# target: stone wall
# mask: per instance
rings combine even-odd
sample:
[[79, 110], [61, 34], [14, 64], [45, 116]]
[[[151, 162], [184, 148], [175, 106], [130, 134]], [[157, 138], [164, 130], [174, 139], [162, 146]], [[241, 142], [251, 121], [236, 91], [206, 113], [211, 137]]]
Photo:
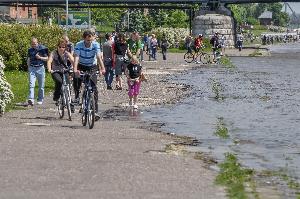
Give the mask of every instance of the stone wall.
[[194, 18], [193, 23], [193, 28], [192, 32], [193, 36], [197, 36], [199, 34], [203, 34], [205, 38], [210, 38], [215, 34], [213, 33], [218, 32], [221, 34], [219, 35], [224, 34], [226, 38], [228, 47], [234, 47], [234, 20], [231, 16], [227, 16], [218, 14], [208, 14], [204, 15], [200, 15]]

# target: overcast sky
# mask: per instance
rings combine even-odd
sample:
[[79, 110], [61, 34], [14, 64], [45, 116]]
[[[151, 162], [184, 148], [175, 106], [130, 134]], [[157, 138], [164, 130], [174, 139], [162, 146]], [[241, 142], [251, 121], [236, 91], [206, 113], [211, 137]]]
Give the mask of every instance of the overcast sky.
[[[300, 3], [299, 2], [295, 3], [296, 2], [292, 2], [288, 4], [292, 7], [292, 9], [298, 14], [300, 14]], [[288, 7], [288, 12], [290, 12], [289, 8]]]

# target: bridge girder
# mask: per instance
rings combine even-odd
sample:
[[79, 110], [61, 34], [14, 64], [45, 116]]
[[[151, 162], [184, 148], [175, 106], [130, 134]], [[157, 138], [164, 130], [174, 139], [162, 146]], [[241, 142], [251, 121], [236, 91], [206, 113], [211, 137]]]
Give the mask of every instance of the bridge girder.
[[[79, 4], [83, 3], [94, 4], [154, 4], [152, 3], [158, 4], [167, 3], [188, 4], [208, 3], [212, 0], [68, 0], [69, 5], [70, 4]], [[0, 3], [9, 5], [17, 3], [26, 4], [62, 4], [66, 3], [66, 0], [0, 0]], [[234, 4], [253, 3], [264, 3], [285, 2], [299, 2], [299, 0], [217, 0], [221, 3], [228, 4]]]

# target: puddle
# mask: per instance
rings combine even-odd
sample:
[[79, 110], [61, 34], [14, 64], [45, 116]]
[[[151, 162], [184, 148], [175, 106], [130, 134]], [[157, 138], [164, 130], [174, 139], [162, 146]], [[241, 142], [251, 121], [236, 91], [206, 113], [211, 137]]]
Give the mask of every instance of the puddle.
[[23, 123], [24, 125], [31, 126], [50, 126], [50, 124], [42, 123]]

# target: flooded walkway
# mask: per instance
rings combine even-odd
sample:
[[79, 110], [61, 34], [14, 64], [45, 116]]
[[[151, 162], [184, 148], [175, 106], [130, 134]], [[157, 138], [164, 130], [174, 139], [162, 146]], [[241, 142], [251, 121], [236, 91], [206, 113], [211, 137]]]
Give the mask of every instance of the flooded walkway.
[[[197, 149], [208, 153], [220, 160], [224, 159], [224, 153], [229, 152], [236, 154], [243, 165], [261, 171], [265, 170], [284, 171], [298, 181], [300, 177], [300, 131], [300, 116], [299, 112], [300, 90], [300, 69], [299, 65], [300, 53], [300, 44], [293, 44], [289, 46], [276, 46], [271, 49], [272, 57], [235, 57], [231, 59], [237, 68], [231, 69], [218, 66], [204, 67], [199, 67], [186, 74], [174, 77], [181, 83], [191, 85], [193, 89], [192, 95], [179, 104], [153, 110], [145, 115], [145, 119], [158, 119], [165, 123], [164, 130], [181, 135], [193, 136], [199, 139], [201, 143]], [[225, 139], [215, 134], [221, 126], [225, 127], [228, 131], [229, 138]]]

